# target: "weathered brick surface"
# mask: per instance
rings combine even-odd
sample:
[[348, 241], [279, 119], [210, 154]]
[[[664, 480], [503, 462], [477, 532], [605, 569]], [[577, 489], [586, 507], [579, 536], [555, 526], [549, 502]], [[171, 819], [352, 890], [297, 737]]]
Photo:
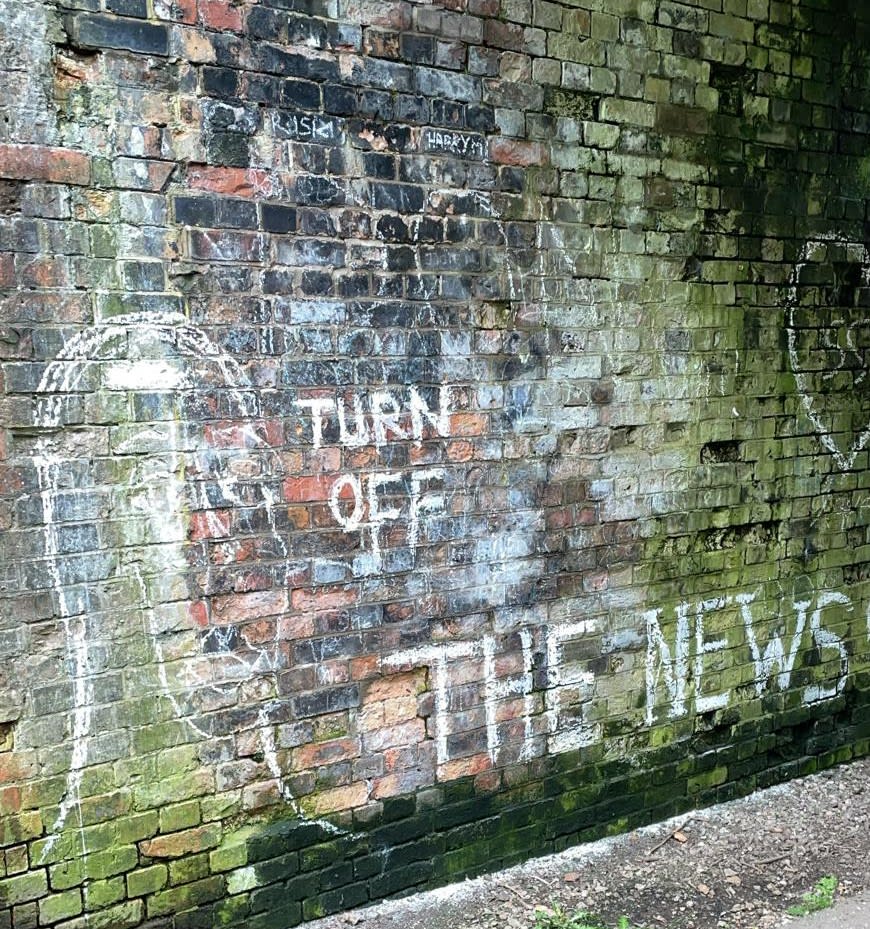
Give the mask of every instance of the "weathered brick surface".
[[275, 0], [0, 0], [0, 919], [0, 925], [87, 927], [227, 925], [276, 929], [378, 898], [492, 869], [846, 761], [870, 749], [868, 598], [870, 258], [867, 251], [870, 16], [858, 4], [663, 2], [630, 14], [597, 3], [371, 2], [292, 4]]

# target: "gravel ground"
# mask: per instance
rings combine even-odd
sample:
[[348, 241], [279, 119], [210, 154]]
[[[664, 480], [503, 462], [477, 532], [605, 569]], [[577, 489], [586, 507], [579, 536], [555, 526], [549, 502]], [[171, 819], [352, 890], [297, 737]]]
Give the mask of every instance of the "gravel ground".
[[649, 929], [768, 929], [797, 924], [785, 912], [824, 876], [835, 875], [838, 881], [837, 897], [852, 896], [870, 885], [870, 758], [817, 775], [760, 792], [744, 799], [544, 858], [493, 875], [309, 923], [310, 929], [472, 929], [532, 929], [536, 907], [560, 906], [571, 913], [578, 908], [593, 913], [609, 926], [625, 914], [635, 926]]

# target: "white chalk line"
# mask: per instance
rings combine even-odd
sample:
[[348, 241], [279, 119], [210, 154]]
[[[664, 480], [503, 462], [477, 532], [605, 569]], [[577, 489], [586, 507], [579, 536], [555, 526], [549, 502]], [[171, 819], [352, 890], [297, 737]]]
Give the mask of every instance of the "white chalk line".
[[840, 448], [816, 407], [816, 402], [805, 374], [802, 370], [798, 353], [795, 314], [799, 306], [798, 290], [801, 273], [810, 261], [813, 252], [821, 247], [832, 244], [846, 247], [860, 247], [862, 251], [862, 275], [865, 286], [870, 286], [870, 254], [865, 246], [851, 241], [836, 233], [820, 235], [804, 244], [797, 263], [790, 274], [786, 302], [789, 357], [801, 401], [807, 416], [816, 430], [823, 445], [832, 455], [839, 468], [844, 471], [850, 470], [858, 455], [870, 441], [870, 421], [858, 435], [845, 452]]
[[[43, 862], [56, 844], [72, 810], [81, 809], [80, 787], [87, 760], [92, 718], [93, 688], [89, 674], [87, 618], [70, 606], [61, 574], [57, 527], [57, 509], [62, 461], [53, 449], [52, 435], [61, 428], [64, 396], [73, 393], [89, 369], [108, 360], [100, 355], [130, 334], [146, 335], [194, 360], [204, 358], [215, 363], [241, 416], [253, 417], [256, 413], [253, 394], [245, 392], [248, 382], [239, 365], [182, 315], [174, 312], [162, 314], [136, 313], [122, 315], [73, 337], [49, 364], [38, 386], [36, 425], [49, 433], [38, 440], [36, 460], [44, 522], [45, 551], [63, 625], [74, 688], [72, 754], [63, 799], [40, 858]], [[155, 653], [160, 689], [175, 713], [199, 738], [209, 736], [182, 708], [167, 676], [165, 655], [141, 567], [135, 563], [127, 566], [139, 590], [138, 606], [143, 626]], [[169, 513], [151, 513], [150, 517], [177, 519], [182, 510], [180, 471], [182, 463], [178, 453], [177, 423], [170, 424], [168, 465], [163, 472], [169, 492]], [[270, 773], [277, 779], [280, 793], [297, 815], [304, 815], [285, 783], [278, 761], [272, 726], [263, 709], [258, 715], [258, 730]], [[253, 663], [232, 655], [243, 677], [278, 670], [278, 626], [276, 622], [274, 641], [267, 647], [254, 646], [243, 633], [245, 643], [257, 656]], [[277, 528], [275, 514], [276, 498], [268, 488], [263, 488], [261, 506], [266, 505], [270, 531], [283, 555], [285, 584], [289, 574], [289, 551]], [[159, 557], [164, 561], [184, 560], [178, 541], [158, 544]], [[244, 503], [223, 474], [217, 479], [226, 498], [236, 506]], [[312, 820], [336, 835], [344, 831], [326, 820]], [[124, 387], [116, 369], [110, 376], [109, 387]], [[265, 447], [256, 432], [247, 424], [246, 431], [255, 441], [255, 447]], [[189, 384], [182, 378], [170, 378], [172, 391]], [[88, 853], [82, 831], [82, 852]], [[143, 485], [150, 491], [154, 486], [146, 480]], [[153, 457], [154, 453], [145, 451], [142, 457]], [[275, 653], [266, 656], [270, 646]], [[156, 547], [149, 543], [146, 552]]]

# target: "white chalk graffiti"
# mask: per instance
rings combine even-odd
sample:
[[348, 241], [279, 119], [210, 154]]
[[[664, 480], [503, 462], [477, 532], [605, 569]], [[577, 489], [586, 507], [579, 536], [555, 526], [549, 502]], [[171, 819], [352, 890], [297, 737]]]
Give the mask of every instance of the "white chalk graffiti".
[[[754, 670], [754, 691], [759, 698], [771, 685], [776, 667], [776, 684], [781, 691], [789, 688], [797, 657], [809, 631], [812, 646], [822, 652], [834, 652], [839, 662], [835, 680], [807, 685], [802, 691], [802, 702], [809, 704], [833, 698], [843, 691], [849, 671], [849, 655], [842, 638], [823, 626], [824, 610], [837, 604], [847, 613], [853, 612], [852, 600], [841, 592], [821, 591], [813, 601], [797, 600], [793, 603], [793, 630], [790, 643], [786, 645], [784, 632], [774, 630], [763, 649], [758, 640], [757, 619], [751, 612], [756, 593], [744, 593], [702, 601], [695, 604], [681, 603], [674, 610], [676, 622], [673, 643], [668, 643], [662, 631], [663, 610], [659, 608], [644, 613], [647, 632], [646, 691], [646, 723], [654, 725], [661, 682], [666, 695], [667, 718], [686, 716], [690, 709], [686, 689], [694, 679], [693, 710], [699, 714], [726, 707], [732, 703], [731, 689], [709, 696], [703, 689], [706, 674], [705, 659], [735, 646], [725, 638], [708, 641], [705, 635], [705, 621], [713, 614], [735, 606], [738, 610]], [[694, 657], [690, 654], [694, 630]]]
[[545, 693], [546, 751], [555, 754], [593, 744], [600, 739], [600, 727], [588, 721], [584, 711], [593, 699], [594, 677], [582, 661], [565, 661], [564, 649], [567, 642], [581, 641], [596, 630], [594, 620], [520, 630], [523, 673], [504, 677], [497, 676], [496, 660], [499, 643], [496, 637], [487, 634], [478, 640], [429, 644], [395, 653], [382, 660], [382, 666], [387, 672], [423, 667], [431, 668], [434, 697], [434, 735], [437, 764], [444, 764], [452, 758], [449, 745], [451, 705], [450, 694], [453, 686], [452, 667], [463, 660], [473, 659], [480, 665], [478, 676], [482, 681], [486, 731], [486, 749], [493, 764], [497, 764], [502, 743], [498, 723], [498, 703], [515, 695], [523, 698], [522, 720], [524, 737], [519, 759], [542, 753], [543, 745], [536, 747], [534, 680], [534, 641], [536, 634], [547, 657], [547, 682]]
[[[419, 468], [403, 471], [378, 471], [365, 474], [343, 473], [333, 481], [328, 497], [329, 512], [345, 533], [361, 531], [367, 539], [372, 571], [382, 569], [381, 535], [384, 527], [391, 523], [403, 523], [406, 527], [407, 544], [413, 549], [419, 542], [421, 525], [425, 517], [444, 511], [447, 497], [439, 488], [445, 481], [447, 472], [441, 468]], [[419, 447], [430, 428], [434, 436], [450, 437], [451, 387], [442, 385], [439, 389], [439, 406], [434, 410], [415, 386], [408, 387], [406, 398], [390, 390], [372, 390], [366, 394], [354, 393], [349, 403], [354, 412], [349, 415], [345, 398], [340, 396], [298, 399], [295, 405], [310, 416], [313, 450], [323, 448], [325, 432], [332, 422], [338, 425], [338, 445], [350, 449], [373, 445], [380, 450], [391, 441], [409, 439]]]
[[[808, 265], [826, 257], [828, 248], [840, 248], [852, 261], [860, 264], [862, 285], [870, 288], [870, 254], [864, 245], [850, 242], [839, 235], [828, 235], [809, 241], [805, 244], [789, 278], [786, 302], [786, 323], [790, 363], [804, 410], [824, 446], [831, 454], [841, 470], [850, 470], [860, 452], [870, 443], [870, 421], [854, 438], [848, 448], [841, 448], [835, 437], [833, 424], [826, 421], [824, 406], [814, 394], [810, 369], [805, 367], [799, 350], [797, 316], [800, 305], [799, 291], [802, 273]], [[830, 381], [838, 371], [846, 370], [850, 355], [860, 372], [853, 382], [853, 386], [860, 384], [866, 376], [865, 360], [859, 349], [867, 346], [855, 346], [854, 333], [858, 327], [867, 327], [870, 321], [863, 318], [859, 320], [833, 319], [820, 331], [821, 347], [839, 353], [839, 363], [834, 365], [834, 369], [821, 372], [822, 381]]]
[[451, 388], [443, 385], [439, 389], [439, 408], [433, 410], [415, 386], [409, 386], [405, 402], [393, 391], [384, 389], [371, 391], [366, 395], [354, 393], [350, 402], [353, 408], [353, 429], [349, 428], [349, 422], [345, 398], [337, 396], [295, 400], [296, 406], [311, 413], [312, 439], [314, 450], [322, 447], [325, 428], [331, 419], [336, 419], [339, 429], [338, 443], [342, 446], [352, 448], [373, 444], [380, 449], [391, 439], [412, 439], [417, 446], [421, 443], [428, 424], [437, 436], [446, 437], [450, 436]]
[[[461, 736], [467, 733], [465, 711], [482, 704], [485, 722], [485, 751], [492, 765], [586, 748], [602, 741], [601, 702], [611, 691], [612, 675], [600, 683], [593, 669], [601, 626], [596, 620], [521, 627], [518, 654], [515, 637], [486, 634], [478, 639], [432, 643], [385, 656], [380, 665], [386, 675], [418, 668], [429, 668], [429, 690], [433, 697], [428, 737], [434, 741], [437, 765], [443, 766], [472, 752]], [[718, 683], [717, 657], [728, 667], [750, 668], [750, 688], [758, 698], [773, 687], [789, 690], [800, 650], [814, 649], [817, 657], [809, 663], [822, 668], [800, 687], [801, 701], [807, 705], [835, 698], [844, 691], [850, 668], [850, 656], [843, 638], [829, 628], [837, 619], [854, 613], [853, 602], [845, 593], [823, 590], [810, 600], [795, 599], [789, 619], [761, 641], [760, 618], [753, 611], [759, 594], [749, 592], [676, 605], [671, 639], [664, 633], [664, 612], [660, 607], [643, 613], [647, 642], [643, 665], [638, 669], [644, 678], [646, 707], [636, 726], [655, 726], [659, 721], [722, 710], [745, 698], [730, 688], [711, 693], [706, 685]], [[723, 620], [731, 631], [730, 636], [710, 636], [709, 629]], [[461, 687], [474, 686], [478, 702], [471, 696], [458, 697]], [[508, 672], [499, 670], [498, 659], [511, 655]], [[616, 688], [620, 694], [637, 687], [624, 680]], [[738, 628], [744, 636], [739, 645], [733, 640]], [[536, 682], [536, 666], [546, 673]], [[508, 705], [519, 696], [523, 706]], [[520, 720], [521, 730], [508, 723]]]
[[[79, 807], [80, 788], [92, 731], [93, 687], [89, 646], [91, 633], [86, 589], [67, 583], [59, 538], [61, 500], [69, 484], [69, 465], [61, 448], [64, 404], [94, 372], [106, 391], [167, 391], [178, 399], [181, 391], [194, 392], [197, 379], [218, 386], [229, 398], [231, 411], [242, 423], [228, 427], [226, 446], [239, 445], [271, 453], [255, 421], [256, 402], [241, 369], [183, 316], [174, 314], [126, 314], [71, 338], [48, 367], [40, 383], [35, 423], [41, 432], [35, 457], [44, 522], [44, 548], [66, 642], [71, 675], [74, 683], [72, 752], [64, 795], [41, 857], [49, 855], [72, 811]], [[178, 623], [177, 608], [187, 611], [185, 592], [159, 595], [159, 582], [181, 575], [186, 567], [184, 544], [188, 536], [184, 473], [187, 467], [215, 478], [224, 505], [250, 508], [226, 463], [246, 454], [231, 448], [222, 461], [204, 442], [191, 446], [175, 419], [136, 425], [114, 445], [113, 453], [133, 462], [123, 496], [127, 513], [147, 520], [146, 542], [116, 567], [116, 577], [132, 579], [136, 602], [123, 605], [137, 613], [154, 654], [160, 693], [197, 739], [210, 735], [195, 719], [194, 693], [211, 691], [218, 696], [252, 678], [265, 675], [272, 679], [283, 662], [277, 623], [271, 641], [250, 641], [244, 629], [238, 634], [245, 649], [220, 648], [221, 626], [214, 626], [210, 650], [169, 662], [163, 643], [164, 623]], [[281, 794], [299, 816], [302, 812], [288, 790], [276, 755], [273, 716], [279, 703], [268, 696], [257, 709], [257, 723], [265, 760]], [[285, 586], [289, 569], [289, 551], [274, 521], [278, 501], [264, 485], [253, 509], [264, 510], [271, 538], [282, 559]], [[227, 532], [207, 495], [206, 481], [196, 484], [200, 511], [215, 537]], [[133, 342], [139, 351], [152, 350], [163, 358], [130, 358]], [[223, 437], [219, 427], [211, 437], [219, 443]], [[267, 690], [275, 694], [275, 680]]]

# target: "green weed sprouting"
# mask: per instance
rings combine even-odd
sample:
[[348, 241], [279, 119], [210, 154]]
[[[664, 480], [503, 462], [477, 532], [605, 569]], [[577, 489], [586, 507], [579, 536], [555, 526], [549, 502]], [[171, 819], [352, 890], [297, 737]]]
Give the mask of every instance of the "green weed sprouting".
[[797, 916], [804, 916], [811, 913], [828, 908], [833, 904], [834, 897], [838, 884], [837, 878], [831, 874], [820, 878], [813, 890], [803, 894], [802, 902], [789, 907], [786, 912], [790, 915]]
[[[535, 913], [535, 921], [533, 929], [608, 929], [601, 919], [585, 911], [578, 910], [573, 913], [567, 913], [557, 902], [550, 907], [537, 909]], [[643, 929], [639, 926], [635, 926], [626, 916], [621, 916], [613, 929]]]

